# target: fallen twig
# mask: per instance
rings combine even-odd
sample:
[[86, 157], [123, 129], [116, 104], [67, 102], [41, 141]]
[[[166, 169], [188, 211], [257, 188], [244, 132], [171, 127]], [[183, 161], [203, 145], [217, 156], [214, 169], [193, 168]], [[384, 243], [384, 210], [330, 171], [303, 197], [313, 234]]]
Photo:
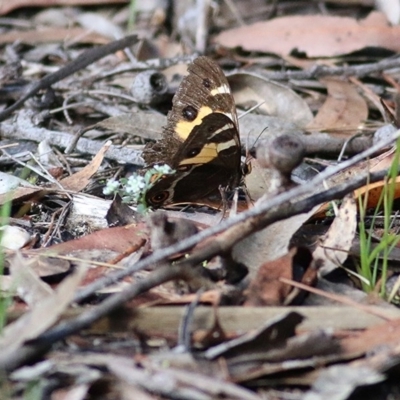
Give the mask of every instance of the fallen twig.
[[316, 65], [311, 68], [301, 71], [292, 71], [266, 72], [263, 70], [258, 72], [269, 79], [276, 80], [292, 80], [315, 79], [327, 76], [332, 76], [351, 77], [349, 76], [361, 77], [393, 68], [400, 68], [400, 58], [389, 58], [373, 63], [357, 65], [332, 67], [321, 65]]

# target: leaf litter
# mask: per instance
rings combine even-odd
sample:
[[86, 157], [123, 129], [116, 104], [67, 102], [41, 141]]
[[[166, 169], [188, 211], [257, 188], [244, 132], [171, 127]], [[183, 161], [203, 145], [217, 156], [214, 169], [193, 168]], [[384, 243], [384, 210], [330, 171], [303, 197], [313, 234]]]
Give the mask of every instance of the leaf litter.
[[[194, 399], [328, 398], [345, 399], [386, 390], [394, 395], [399, 360], [398, 323], [400, 314], [396, 306], [363, 291], [353, 272], [359, 259], [359, 244], [357, 198], [369, 192], [368, 208], [376, 207], [387, 181], [387, 171], [395, 156], [393, 141], [398, 136], [396, 118], [388, 118], [379, 98], [396, 114], [399, 66], [395, 36], [399, 26], [374, 9], [374, 5], [342, 5], [348, 16], [328, 5], [325, 14], [311, 1], [300, 12], [292, 2], [276, 2], [276, 15], [260, 1], [237, 2], [210, 13], [205, 7], [202, 20], [188, 3], [175, 7], [172, 19], [163, 2], [137, 6], [135, 33], [146, 32], [146, 41], [134, 36], [114, 41], [127, 33], [128, 7], [109, 1], [103, 6], [82, 0], [80, 9], [40, 3], [27, 23], [27, 2], [0, 7], [12, 19], [3, 21], [1, 78], [2, 102], [0, 113], [2, 138], [1, 204], [11, 217], [1, 216], [5, 226], [23, 226], [29, 240], [20, 241], [6, 234], [19, 245], [3, 251], [2, 309], [1, 321], [7, 321], [0, 343], [0, 367], [4, 372], [4, 392], [10, 398], [22, 398], [35, 388], [42, 398], [171, 398]], [[116, 199], [105, 199], [102, 190], [106, 180], [136, 172], [144, 166], [140, 155], [146, 140], [157, 140], [186, 64], [195, 57], [189, 49], [206, 52], [225, 69], [240, 115], [256, 104], [259, 108], [240, 118], [240, 136], [253, 171], [245, 176], [247, 189], [233, 198], [223, 193], [224, 202], [205, 199], [178, 210], [158, 211], [145, 218]], [[131, 84], [140, 72], [154, 71], [140, 77], [152, 101], [140, 105], [138, 99], [148, 97], [131, 93]], [[397, 245], [389, 256], [390, 273], [396, 280], [398, 260]], [[11, 152], [10, 141], [18, 147], [29, 139], [32, 150]], [[330, 209], [332, 200], [340, 200], [339, 212], [332, 218]], [[378, 128], [391, 127], [390, 135], [379, 140]], [[167, 24], [181, 34], [181, 41], [168, 34]], [[379, 242], [379, 220], [369, 227]], [[300, 139], [303, 150], [298, 164], [295, 145]], [[391, 229], [397, 233], [397, 214], [393, 215]], [[205, 47], [208, 40], [225, 47]]]

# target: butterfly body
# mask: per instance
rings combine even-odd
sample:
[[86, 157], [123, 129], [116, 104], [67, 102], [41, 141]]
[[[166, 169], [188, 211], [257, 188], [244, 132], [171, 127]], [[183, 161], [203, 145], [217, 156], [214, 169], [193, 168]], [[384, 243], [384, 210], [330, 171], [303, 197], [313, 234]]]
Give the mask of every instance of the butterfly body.
[[234, 187], [239, 184], [241, 176], [241, 151], [237, 117], [234, 101], [227, 80], [219, 66], [209, 58], [203, 56], [196, 59], [188, 68], [189, 74], [183, 80], [173, 100], [173, 107], [167, 118], [168, 122], [164, 130], [162, 138], [158, 142], [147, 145], [143, 153], [143, 157], [148, 165], [161, 164], [168, 164], [175, 172], [156, 181], [146, 194], [146, 202], [153, 207], [179, 203], [192, 203], [218, 192], [220, 186], [227, 186]]

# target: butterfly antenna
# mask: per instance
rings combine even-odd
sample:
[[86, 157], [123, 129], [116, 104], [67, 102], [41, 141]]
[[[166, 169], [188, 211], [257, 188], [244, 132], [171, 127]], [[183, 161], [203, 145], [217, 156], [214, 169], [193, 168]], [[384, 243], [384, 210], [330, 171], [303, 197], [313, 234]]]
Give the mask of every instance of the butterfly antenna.
[[[249, 145], [249, 140], [250, 132], [248, 133], [246, 141], [246, 154], [245, 158], [246, 160], [246, 164], [247, 164], [251, 157], [250, 156], [250, 152], [255, 146], [260, 137], [267, 128], [268, 127], [264, 128], [256, 139], [251, 147]], [[265, 103], [267, 101], [262, 101], [241, 114], [238, 117], [239, 120], [243, 117], [255, 110]]]
[[262, 130], [259, 134], [255, 140], [253, 144], [250, 148], [251, 149], [253, 149], [256, 145], [258, 141], [262, 135], [268, 128], [268, 126], [266, 126], [266, 127], [262, 129]]

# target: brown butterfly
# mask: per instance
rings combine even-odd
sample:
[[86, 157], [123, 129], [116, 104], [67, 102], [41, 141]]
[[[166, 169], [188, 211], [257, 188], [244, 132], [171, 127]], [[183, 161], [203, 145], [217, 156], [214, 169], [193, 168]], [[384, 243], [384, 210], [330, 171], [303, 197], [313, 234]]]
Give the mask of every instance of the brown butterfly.
[[164, 129], [162, 138], [155, 143], [147, 144], [143, 152], [143, 157], [147, 165], [167, 164], [176, 172], [159, 178], [145, 195], [147, 205], [158, 207], [170, 204], [185, 203], [192, 203], [218, 193], [220, 187], [236, 187], [240, 182], [242, 174], [241, 169], [241, 149], [236, 110], [233, 97], [227, 80], [220, 67], [208, 57], [200, 56], [188, 68], [188, 74], [183, 80], [173, 100], [173, 106], [168, 115], [167, 125]]

